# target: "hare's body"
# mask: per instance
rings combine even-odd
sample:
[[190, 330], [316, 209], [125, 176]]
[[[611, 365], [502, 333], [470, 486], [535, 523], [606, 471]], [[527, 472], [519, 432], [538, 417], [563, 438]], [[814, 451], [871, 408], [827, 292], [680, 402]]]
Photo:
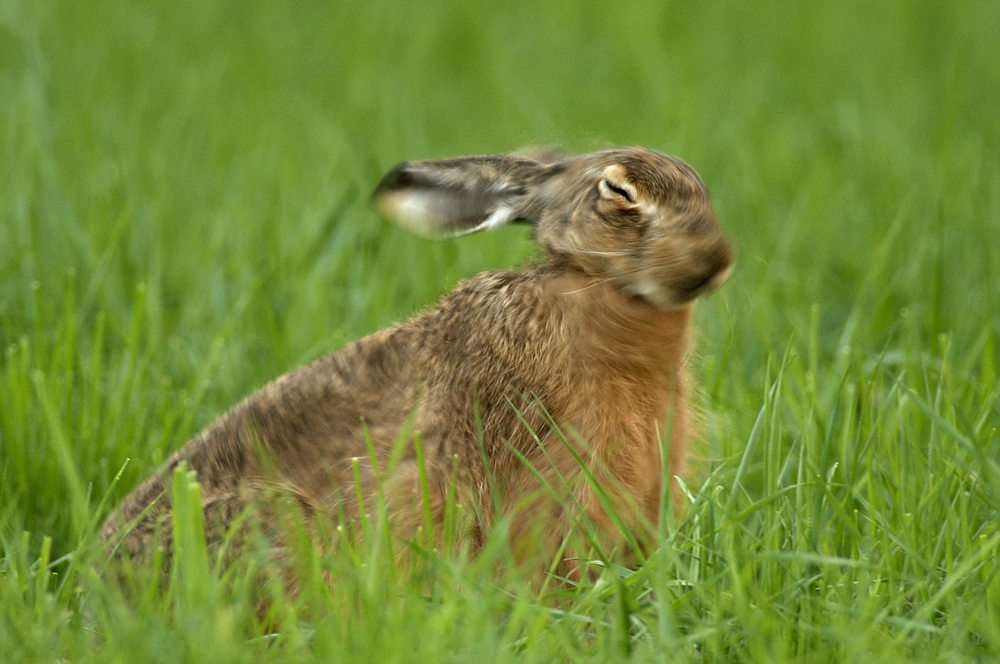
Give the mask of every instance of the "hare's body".
[[[659, 154], [630, 150], [543, 162], [517, 157], [420, 162], [392, 171], [378, 191], [381, 208], [412, 227], [437, 217], [459, 229], [487, 227], [515, 219], [536, 219], [537, 236], [549, 255], [544, 263], [521, 272], [485, 273], [462, 284], [434, 310], [363, 339], [284, 376], [260, 390], [173, 456], [159, 473], [134, 492], [104, 526], [105, 540], [139, 520], [124, 536], [122, 548], [135, 558], [147, 555], [157, 529], [161, 543], [170, 535], [158, 527], [170, 511], [168, 481], [172, 469], [182, 460], [199, 473], [210, 540], [218, 540], [227, 524], [268, 486], [292, 492], [306, 509], [351, 516], [358, 514], [355, 466], [360, 471], [362, 495], [374, 501], [378, 474], [394, 533], [407, 539], [423, 521], [423, 497], [413, 441], [418, 434], [422, 444], [432, 517], [440, 523], [452, 480], [458, 502], [479, 507], [472, 534], [478, 540], [491, 525], [497, 497], [501, 514], [513, 516], [511, 534], [517, 549], [539, 534], [550, 553], [568, 530], [573, 504], [600, 528], [610, 525], [575, 454], [580, 455], [630, 528], [657, 522], [661, 505], [661, 443], [668, 440], [670, 476], [684, 471], [689, 431], [687, 360], [690, 349], [692, 300], [723, 281], [732, 255], [708, 207], [703, 186], [690, 169]], [[604, 219], [621, 213], [607, 224], [573, 225], [582, 205]], [[649, 220], [633, 241], [621, 222], [641, 216]], [[465, 168], [479, 178], [471, 184], [459, 177]], [[371, 463], [370, 440], [378, 468]]]

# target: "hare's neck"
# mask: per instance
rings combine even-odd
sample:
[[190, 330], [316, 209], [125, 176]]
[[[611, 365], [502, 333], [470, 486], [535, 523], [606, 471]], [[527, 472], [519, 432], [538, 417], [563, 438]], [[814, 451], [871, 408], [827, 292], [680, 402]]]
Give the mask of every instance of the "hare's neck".
[[627, 297], [617, 288], [605, 280], [588, 277], [579, 273], [567, 272], [550, 279], [552, 296], [561, 304], [558, 308], [565, 323], [565, 329], [575, 337], [571, 342], [576, 361], [617, 371], [646, 374], [659, 374], [668, 379], [675, 377], [683, 368], [690, 350], [692, 309], [690, 305], [670, 310], [662, 310], [640, 299]]

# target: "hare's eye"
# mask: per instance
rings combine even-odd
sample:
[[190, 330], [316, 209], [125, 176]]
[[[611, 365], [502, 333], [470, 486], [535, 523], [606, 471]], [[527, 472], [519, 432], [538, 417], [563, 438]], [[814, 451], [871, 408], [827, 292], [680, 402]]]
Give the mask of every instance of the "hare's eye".
[[599, 185], [602, 195], [607, 198], [617, 197], [625, 201], [630, 204], [635, 204], [635, 196], [633, 192], [621, 185], [615, 184], [606, 179], [602, 179]]

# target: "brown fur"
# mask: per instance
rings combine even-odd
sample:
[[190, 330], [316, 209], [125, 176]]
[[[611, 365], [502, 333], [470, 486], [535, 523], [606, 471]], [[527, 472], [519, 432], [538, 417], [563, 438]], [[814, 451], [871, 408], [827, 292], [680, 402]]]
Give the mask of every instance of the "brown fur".
[[[478, 229], [485, 218], [532, 222], [549, 258], [520, 272], [486, 272], [458, 286], [437, 308], [395, 327], [371, 335], [285, 375], [248, 398], [178, 452], [115, 511], [101, 530], [102, 540], [121, 540], [121, 549], [134, 558], [146, 558], [171, 509], [168, 486], [173, 467], [185, 460], [202, 483], [209, 540], [219, 541], [234, 516], [272, 490], [293, 495], [305, 510], [358, 515], [353, 463], [359, 466], [366, 509], [374, 504], [379, 472], [394, 534], [411, 539], [424, 519], [413, 435], [422, 440], [433, 521], [440, 527], [452, 476], [459, 501], [477, 512], [470, 536], [480, 542], [495, 520], [491, 482], [500, 497], [500, 514], [512, 516], [511, 540], [519, 558], [552, 554], [570, 528], [576, 503], [612, 544], [621, 540], [572, 453], [581, 454], [629, 528], [644, 533], [659, 519], [661, 485], [660, 436], [669, 436], [671, 476], [684, 474], [691, 431], [687, 361], [691, 348], [691, 310], [694, 297], [721, 284], [732, 264], [732, 252], [712, 214], [704, 185], [687, 165], [662, 155], [636, 148], [542, 161], [522, 156], [479, 157], [405, 164], [388, 173], [375, 195], [385, 213], [418, 230], [452, 235]], [[373, 444], [378, 470], [371, 464], [365, 437]], [[539, 475], [557, 491], [544, 492]], [[397, 464], [390, 468], [394, 450], [402, 451]]]

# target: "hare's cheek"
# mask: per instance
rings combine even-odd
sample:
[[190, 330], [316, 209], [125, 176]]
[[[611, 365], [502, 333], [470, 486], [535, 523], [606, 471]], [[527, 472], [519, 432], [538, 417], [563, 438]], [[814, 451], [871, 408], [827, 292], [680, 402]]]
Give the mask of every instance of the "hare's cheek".
[[651, 276], [641, 276], [640, 278], [633, 280], [630, 286], [630, 290], [636, 295], [652, 302], [656, 303], [664, 299], [663, 289], [662, 285], [657, 283]]
[[623, 277], [621, 288], [629, 296], [639, 298], [661, 309], [671, 309], [683, 303], [683, 301], [678, 299], [662, 274], [658, 274], [655, 269], [646, 268], [630, 272]]

